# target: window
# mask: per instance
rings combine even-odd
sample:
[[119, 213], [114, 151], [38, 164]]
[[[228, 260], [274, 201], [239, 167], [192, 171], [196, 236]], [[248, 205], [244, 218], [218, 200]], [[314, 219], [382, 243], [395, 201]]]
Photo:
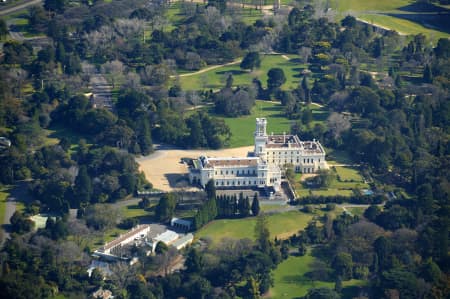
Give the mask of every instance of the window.
[[215, 171], [215, 175], [217, 175], [217, 171]]
[[236, 174], [239, 175], [239, 170], [237, 170]]
[[223, 175], [223, 171], [221, 169], [220, 174]]
[[227, 187], [229, 185], [229, 181], [227, 181]]
[[253, 175], [257, 174], [256, 173], [256, 170], [253, 170]]
[[306, 163], [306, 159], [302, 159], [304, 160], [303, 163]]
[[215, 185], [218, 186], [219, 184], [218, 180], [217, 182], [216, 180]]
[[226, 172], [226, 175], [228, 175], [228, 169]]

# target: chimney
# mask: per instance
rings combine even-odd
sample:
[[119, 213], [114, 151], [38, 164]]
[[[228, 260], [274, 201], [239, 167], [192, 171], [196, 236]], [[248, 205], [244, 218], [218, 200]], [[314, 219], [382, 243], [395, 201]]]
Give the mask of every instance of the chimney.
[[283, 132], [283, 144], [287, 143], [286, 142], [286, 134], [287, 133]]

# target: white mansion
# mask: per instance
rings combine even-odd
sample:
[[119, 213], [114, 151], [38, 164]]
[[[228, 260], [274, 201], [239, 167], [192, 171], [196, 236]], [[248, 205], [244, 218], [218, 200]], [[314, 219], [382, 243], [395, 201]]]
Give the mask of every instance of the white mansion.
[[313, 173], [319, 170], [328, 168], [325, 158], [325, 152], [319, 141], [302, 141], [295, 135], [287, 135], [283, 133], [282, 135], [266, 135], [267, 121], [265, 118], [256, 118], [256, 130], [254, 134], [255, 142], [254, 153], [248, 157], [232, 157], [214, 158], [202, 156], [193, 161], [193, 166], [190, 168], [189, 177], [191, 183], [197, 183], [204, 187], [209, 180], [213, 179], [217, 188], [247, 188], [256, 187], [260, 188], [273, 187], [275, 191], [279, 191], [281, 184], [281, 168], [292, 165], [296, 172], [309, 173]]

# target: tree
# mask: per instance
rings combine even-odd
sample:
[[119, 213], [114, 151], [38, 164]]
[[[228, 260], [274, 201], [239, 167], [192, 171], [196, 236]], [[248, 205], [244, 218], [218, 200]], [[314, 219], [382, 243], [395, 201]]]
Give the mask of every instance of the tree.
[[241, 217], [245, 217], [249, 216], [250, 212], [250, 204], [248, 196], [244, 197], [242, 193], [241, 192], [239, 198], [238, 207], [239, 213]]
[[5, 20], [1, 19], [0, 20], [0, 39], [2, 39], [6, 37], [6, 36], [9, 32], [7, 24]]
[[244, 58], [241, 63], [240, 66], [241, 69], [250, 69], [252, 72], [255, 68], [259, 68], [261, 63], [261, 60], [258, 52], [249, 52]]
[[254, 195], [251, 207], [251, 209], [253, 216], [258, 216], [260, 211], [260, 206], [259, 202], [258, 195], [256, 192], [255, 195]]
[[269, 91], [273, 91], [279, 88], [286, 82], [286, 78], [284, 72], [281, 68], [273, 68], [268, 71], [268, 75], [267, 84]]
[[74, 192], [75, 200], [76, 200], [75, 205], [76, 206], [80, 205], [82, 203], [89, 203], [91, 200], [92, 190], [92, 186], [91, 179], [88, 174], [87, 171], [87, 167], [84, 165], [82, 165], [79, 170], [78, 174], [75, 180]]
[[155, 253], [157, 254], [161, 254], [165, 253], [168, 249], [168, 246], [163, 242], [159, 241], [156, 246], [155, 249]]
[[259, 284], [257, 280], [252, 277], [251, 276], [248, 280], [247, 278], [247, 282], [243, 289], [243, 293], [245, 293], [241, 296], [246, 299], [257, 299], [261, 298], [259, 290]]
[[205, 187], [205, 191], [207, 195], [207, 198], [210, 199], [216, 198], [216, 189], [214, 180], [209, 180]]
[[426, 64], [426, 65], [423, 72], [423, 81], [426, 83], [432, 83], [433, 79], [432, 71], [429, 65], [430, 64]]
[[188, 253], [185, 263], [186, 271], [188, 273], [194, 273], [201, 274], [202, 271], [204, 266], [203, 256], [202, 255], [197, 249], [193, 248], [191, 248]]
[[268, 220], [266, 215], [264, 214], [260, 214], [257, 218], [255, 228], [255, 235], [256, 241], [260, 250], [265, 253], [269, 252], [270, 246], [270, 234], [268, 226]]
[[331, 289], [323, 287], [321, 288], [316, 288], [310, 289], [305, 297], [305, 299], [340, 299], [340, 298], [339, 294], [335, 291]]
[[66, 4], [66, 0], [45, 0], [44, 3], [44, 8], [47, 10], [61, 13], [64, 11]]
[[341, 278], [343, 279], [347, 279], [347, 280], [352, 278], [352, 272], [353, 264], [352, 257], [350, 254], [346, 253], [340, 253], [335, 256], [335, 257], [332, 263], [332, 267], [335, 271], [337, 276], [343, 277]]
[[159, 202], [157, 206], [156, 205], [155, 214], [156, 216], [159, 221], [166, 222], [170, 220], [173, 216], [175, 210], [176, 204], [176, 198], [174, 194], [170, 193], [165, 193], [167, 194], [162, 195]]

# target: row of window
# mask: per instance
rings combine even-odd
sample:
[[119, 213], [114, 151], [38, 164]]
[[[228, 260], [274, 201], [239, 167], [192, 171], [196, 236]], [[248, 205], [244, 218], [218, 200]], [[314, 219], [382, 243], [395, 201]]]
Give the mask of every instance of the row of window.
[[[252, 185], [252, 181], [237, 181], [237, 183], [234, 181], [233, 180], [230, 185], [230, 182], [231, 181], [226, 181], [226, 183], [222, 180], [216, 180], [215, 183], [216, 186], [240, 186], [240, 185], [244, 186], [248, 185], [248, 186]], [[264, 185], [266, 181], [262, 180], [258, 182], [260, 185]], [[253, 181], [253, 185], [257, 185], [257, 180]], [[275, 180], [276, 182], [276, 179]], [[272, 183], [272, 180], [271, 181]]]
[[[240, 170], [242, 171], [237, 170], [236, 173], [236, 175], [242, 174], [240, 175], [251, 174], [256, 175], [256, 170], [253, 170], [251, 173], [251, 170], [247, 170], [247, 174], [245, 171], [246, 170]], [[224, 171], [222, 170], [220, 170], [220, 175], [223, 175], [224, 173]], [[225, 175], [228, 175], [229, 173], [229, 172], [227, 169], [225, 172]], [[234, 170], [231, 170], [230, 173], [233, 174], [234, 174]], [[218, 175], [218, 171], [215, 171], [215, 175]]]

